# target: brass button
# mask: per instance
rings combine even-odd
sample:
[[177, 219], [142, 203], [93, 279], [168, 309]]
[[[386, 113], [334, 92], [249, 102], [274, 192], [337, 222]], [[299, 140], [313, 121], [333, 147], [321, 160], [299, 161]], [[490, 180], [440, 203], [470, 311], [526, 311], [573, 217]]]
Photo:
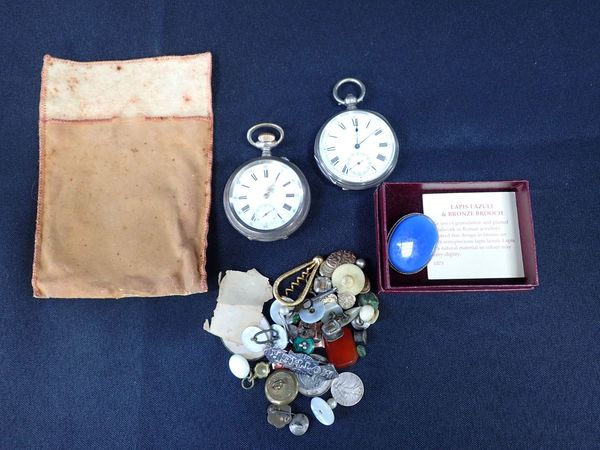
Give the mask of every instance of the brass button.
[[271, 373], [266, 380], [265, 387], [265, 395], [270, 402], [276, 405], [286, 405], [292, 402], [296, 397], [298, 393], [298, 382], [294, 373], [288, 370], [281, 369]]

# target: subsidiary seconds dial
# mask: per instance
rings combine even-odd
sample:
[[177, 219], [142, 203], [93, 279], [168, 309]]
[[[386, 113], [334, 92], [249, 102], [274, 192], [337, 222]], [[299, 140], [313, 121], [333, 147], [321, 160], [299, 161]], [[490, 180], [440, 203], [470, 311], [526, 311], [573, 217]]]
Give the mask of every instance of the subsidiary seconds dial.
[[[319, 167], [325, 176], [335, 184], [345, 189], [365, 189], [377, 185], [387, 178], [396, 166], [398, 155], [398, 143], [395, 133], [385, 118], [377, 113], [356, 108], [356, 104], [361, 101], [364, 96], [364, 86], [360, 81], [352, 79], [346, 79], [339, 82], [334, 89], [334, 96], [339, 103], [344, 105], [349, 109], [334, 116], [323, 125], [315, 141], [315, 158]], [[361, 89], [359, 99], [350, 94], [343, 100], [338, 97], [337, 91], [339, 87], [346, 82], [358, 84]]]

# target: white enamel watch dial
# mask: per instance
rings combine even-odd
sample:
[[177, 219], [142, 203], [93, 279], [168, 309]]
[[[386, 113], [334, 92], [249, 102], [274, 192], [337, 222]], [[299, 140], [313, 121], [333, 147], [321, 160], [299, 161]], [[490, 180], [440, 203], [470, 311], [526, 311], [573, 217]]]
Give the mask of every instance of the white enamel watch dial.
[[[345, 189], [364, 189], [378, 185], [389, 176], [396, 166], [398, 155], [398, 143], [395, 133], [385, 118], [377, 113], [356, 108], [356, 104], [363, 100], [365, 91], [364, 86], [359, 80], [351, 79], [344, 79], [337, 83], [334, 89], [334, 97], [340, 104], [344, 105], [349, 109], [334, 116], [323, 125], [315, 141], [315, 158], [319, 167], [325, 176], [335, 184]], [[340, 86], [346, 83], [356, 83], [361, 89], [361, 95], [357, 98], [350, 93], [343, 101], [339, 96], [337, 92]]]
[[[298, 167], [284, 158], [270, 156], [270, 150], [281, 142], [283, 135], [283, 130], [275, 124], [257, 124], [248, 131], [248, 141], [263, 151], [263, 156], [254, 159], [239, 167], [230, 177], [224, 190], [224, 207], [230, 223], [241, 233], [250, 239], [270, 241], [286, 238], [300, 226], [307, 216], [310, 205], [310, 191], [307, 180]], [[259, 135], [257, 143], [252, 140], [252, 134], [259, 129], [274, 128], [279, 134], [279, 139], [275, 142], [275, 135], [267, 133]]]

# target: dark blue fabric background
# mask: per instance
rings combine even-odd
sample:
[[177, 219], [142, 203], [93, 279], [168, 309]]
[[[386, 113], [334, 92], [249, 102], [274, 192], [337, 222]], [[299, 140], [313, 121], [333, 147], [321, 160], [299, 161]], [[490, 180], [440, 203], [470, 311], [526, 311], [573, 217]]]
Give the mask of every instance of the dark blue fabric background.
[[[384, 448], [600, 448], [600, 298], [599, 259], [600, 89], [600, 7], [597, 1], [491, 2], [283, 2], [172, 2], [163, 0], [131, 2], [0, 2], [0, 235], [0, 448]], [[228, 354], [217, 339], [200, 329], [214, 308], [219, 270], [256, 268], [271, 278], [318, 253], [349, 247], [367, 258], [374, 276], [374, 227], [371, 192], [342, 192], [320, 177], [312, 156], [313, 139], [324, 120], [340, 110], [329, 97], [332, 84], [345, 75], [361, 78], [369, 88], [363, 106], [386, 115], [402, 140], [401, 159], [391, 181], [529, 179], [531, 184], [541, 286], [533, 292], [397, 295], [382, 298], [382, 319], [370, 331], [368, 354], [353, 370], [365, 380], [366, 398], [354, 408], [338, 408], [335, 426], [327, 428], [313, 420], [308, 434], [301, 439], [266, 424], [266, 402], [261, 387], [245, 392], [227, 370]], [[214, 54], [215, 163], [209, 241], [209, 294], [181, 298], [98, 301], [33, 300], [30, 286], [38, 169], [38, 107], [43, 54], [79, 60], [121, 59], [208, 51]], [[247, 128], [258, 121], [276, 121], [287, 131], [283, 152], [305, 171], [313, 190], [312, 211], [303, 227], [286, 242], [251, 243], [229, 227], [220, 200], [226, 179], [235, 167], [256, 154], [244, 141]], [[300, 400], [294, 409], [309, 413], [308, 401]]]

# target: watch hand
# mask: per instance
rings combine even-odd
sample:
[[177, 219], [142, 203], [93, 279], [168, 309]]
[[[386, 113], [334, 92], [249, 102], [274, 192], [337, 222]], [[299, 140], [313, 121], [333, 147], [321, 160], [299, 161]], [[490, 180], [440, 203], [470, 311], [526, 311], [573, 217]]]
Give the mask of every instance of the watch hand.
[[357, 144], [358, 145], [362, 144], [362, 143], [375, 133], [379, 130], [376, 130], [370, 133], [370, 134]]
[[272, 193], [275, 185], [276, 184], [278, 179], [281, 174], [282, 173], [278, 173], [277, 177], [275, 179], [267, 189], [267, 193], [266, 196], [268, 196], [268, 194]]

